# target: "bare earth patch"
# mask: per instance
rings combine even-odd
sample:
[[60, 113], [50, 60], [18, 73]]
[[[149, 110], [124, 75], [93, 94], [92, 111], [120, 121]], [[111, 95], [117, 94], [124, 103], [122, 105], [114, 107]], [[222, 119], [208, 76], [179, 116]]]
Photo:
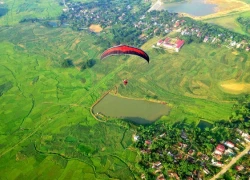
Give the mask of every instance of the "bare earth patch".
[[240, 53], [236, 51], [233, 51], [232, 54], [237, 55]]
[[92, 24], [89, 28], [90, 31], [95, 32], [97, 33], [102, 31], [103, 30], [100, 25], [98, 25]]
[[229, 83], [222, 83], [220, 84], [223, 89], [227, 92], [233, 94], [238, 94], [243, 93], [250, 92], [250, 84], [244, 83], [240, 83], [233, 82]]
[[26, 47], [22, 44], [18, 44], [19, 47], [24, 48]]
[[80, 42], [80, 39], [76, 39], [72, 45], [71, 48], [74, 49], [75, 49], [76, 45]]

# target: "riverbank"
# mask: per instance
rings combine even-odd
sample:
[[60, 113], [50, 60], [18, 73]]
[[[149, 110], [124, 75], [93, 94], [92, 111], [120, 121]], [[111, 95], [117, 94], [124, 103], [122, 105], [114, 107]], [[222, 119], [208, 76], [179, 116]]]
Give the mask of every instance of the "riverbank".
[[170, 111], [170, 107], [167, 102], [158, 100], [141, 98], [131, 98], [123, 96], [117, 93], [117, 88], [114, 90], [109, 90], [102, 96], [91, 106], [90, 111], [91, 115], [97, 120], [102, 122], [106, 122], [109, 118], [109, 117], [118, 118], [124, 119], [139, 124], [150, 124], [154, 122], [164, 115], [168, 115]]
[[[250, 5], [244, 2], [237, 0], [204, 0], [204, 3], [207, 4], [214, 4], [218, 6], [215, 8], [214, 9], [214, 13], [212, 14], [201, 16], [197, 16], [186, 13], [179, 13], [180, 17], [181, 16], [189, 17], [196, 20], [202, 20], [214, 18], [227, 15], [228, 14], [234, 14], [236, 13], [250, 11]], [[164, 5], [160, 0], [159, 0], [155, 2], [149, 10], [149, 11], [156, 10], [162, 10]]]
[[182, 13], [185, 16], [187, 16], [197, 20], [201, 20], [214, 18], [227, 15], [228, 13], [232, 14], [240, 12], [250, 11], [250, 5], [244, 2], [237, 0], [205, 0], [203, 1], [207, 4], [215, 4], [218, 6], [214, 9], [215, 13], [209, 15], [203, 16], [193, 16], [188, 14]]

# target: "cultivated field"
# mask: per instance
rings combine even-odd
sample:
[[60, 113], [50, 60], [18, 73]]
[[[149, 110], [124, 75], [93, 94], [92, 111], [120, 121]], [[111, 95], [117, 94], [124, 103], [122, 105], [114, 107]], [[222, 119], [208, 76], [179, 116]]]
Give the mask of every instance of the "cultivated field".
[[[102, 94], [115, 86], [119, 86], [119, 94], [132, 98], [154, 99], [167, 102], [172, 109], [169, 116], [165, 116], [160, 120], [174, 122], [185, 119], [189, 122], [197, 121], [202, 118], [211, 122], [222, 119], [226, 119], [230, 116], [233, 100], [236, 96], [223, 92], [220, 85], [224, 81], [234, 79], [238, 83], [250, 83], [249, 56], [244, 53], [237, 54], [226, 48], [213, 48], [205, 44], [197, 44], [185, 45], [180, 53], [169, 53], [163, 50], [150, 47], [159, 39], [155, 38], [145, 44], [142, 48], [148, 52], [151, 59], [149, 64], [140, 58], [133, 56], [110, 57], [104, 61], [98, 60], [103, 49], [95, 41], [98, 36], [90, 35], [86, 32], [74, 32], [70, 29], [52, 28], [48, 29], [38, 24], [27, 23], [11, 27], [1, 27], [0, 45], [0, 83], [2, 95], [0, 101], [2, 106], [0, 111], [2, 122], [0, 128], [0, 140], [1, 144], [0, 155], [0, 172], [3, 177], [16, 178], [29, 178], [41, 173], [42, 177], [64, 178], [81, 176], [85, 178], [108, 179], [108, 177], [126, 179], [137, 175], [133, 165], [136, 161], [137, 153], [129, 150], [133, 129], [126, 122], [110, 120], [105, 123], [98, 122], [91, 116], [90, 107]], [[90, 69], [79, 71], [80, 63], [89, 59], [95, 59], [97, 63]], [[62, 68], [61, 63], [66, 59], [71, 59], [76, 67]], [[121, 85], [124, 78], [129, 78], [129, 85], [125, 88]]]
[[[133, 178], [133, 168], [129, 167], [136, 162], [137, 153], [126, 149], [131, 143], [132, 131], [126, 123], [116, 122], [99, 123], [90, 115], [90, 107], [101, 94], [110, 87], [105, 83], [110, 81], [116, 73], [110, 74], [116, 66], [108, 63], [104, 71], [99, 61], [96, 67], [82, 71], [78, 71], [78, 63], [93, 58], [98, 60], [101, 48], [90, 43], [96, 38], [84, 32], [79, 33], [73, 32], [69, 29], [48, 29], [42, 26], [33, 24], [25, 24], [14, 27], [1, 28], [0, 47], [0, 83], [2, 96], [0, 98], [1, 107], [0, 112], [1, 119], [0, 132], [0, 176], [12, 179], [40, 177], [61, 178], [66, 179], [80, 177], [87, 179], [107, 179], [111, 177], [124, 179]], [[67, 58], [73, 59], [76, 68], [61, 68], [61, 61]]]
[[59, 5], [60, 1], [56, 0], [44, 0], [40, 1], [28, 0], [22, 1], [24, 0], [18, 0], [20, 1], [14, 0], [3, 0], [4, 4], [8, 5], [8, 13], [2, 17], [0, 19], [0, 25], [11, 25], [16, 24], [21, 20], [25, 18], [52, 18], [56, 17], [60, 15], [64, 7]]
[[241, 24], [238, 23], [237, 20], [238, 17], [250, 17], [250, 15], [249, 11], [247, 12], [240, 12], [230, 13], [224, 16], [219, 17], [215, 18], [213, 18], [205, 20], [205, 22], [219, 25], [235, 32], [247, 35], [249, 35], [250, 33], [245, 31]]

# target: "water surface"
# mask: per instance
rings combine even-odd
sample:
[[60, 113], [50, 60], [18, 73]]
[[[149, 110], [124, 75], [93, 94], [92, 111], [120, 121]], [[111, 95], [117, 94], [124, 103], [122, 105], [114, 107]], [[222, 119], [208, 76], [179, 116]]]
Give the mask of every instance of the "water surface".
[[157, 120], [162, 116], [164, 115], [168, 115], [170, 108], [166, 105], [158, 103], [142, 100], [129, 99], [116, 96], [114, 96], [109, 94], [103, 98], [98, 104], [94, 106], [93, 111], [94, 114], [99, 113], [103, 114], [106, 116], [124, 119], [137, 124], [148, 124], [152, 123]]
[[0, 5], [0, 17], [6, 15], [8, 12], [8, 8], [4, 7], [1, 7]]
[[168, 10], [170, 12], [182, 13], [186, 13], [195, 16], [203, 16], [215, 13], [215, 8], [218, 6], [214, 4], [205, 4], [204, 0], [189, 0], [184, 2], [178, 3], [174, 3], [166, 4], [162, 5], [160, 9]]
[[206, 121], [202, 120], [200, 120], [200, 121], [197, 127], [198, 127], [202, 130], [206, 130], [204, 129], [206, 128], [209, 127], [207, 128], [212, 128], [213, 126], [214, 125]]

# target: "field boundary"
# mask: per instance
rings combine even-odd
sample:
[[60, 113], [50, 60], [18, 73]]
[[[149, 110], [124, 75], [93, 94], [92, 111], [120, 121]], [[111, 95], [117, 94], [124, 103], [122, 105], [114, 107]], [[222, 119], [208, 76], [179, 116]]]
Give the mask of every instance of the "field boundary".
[[96, 101], [94, 103], [90, 108], [90, 112], [93, 117], [98, 121], [102, 122], [106, 122], [106, 121], [98, 119], [94, 114], [93, 111], [93, 107], [100, 102], [103, 98], [107, 96], [111, 90], [110, 90], [106, 92]]
[[[90, 112], [93, 117], [98, 121], [103, 122], [107, 122], [98, 118], [97, 117], [93, 112], [93, 109], [95, 105], [96, 105], [104, 98], [109, 94], [113, 95], [114, 96], [126, 99], [133, 100], [138, 100], [151, 102], [165, 105], [168, 105], [168, 103], [164, 101], [156, 100], [152, 99], [138, 98], [134, 98], [123, 96], [122, 95], [118, 93], [118, 89], [116, 85], [115, 88], [115, 93], [112, 93], [113, 89], [111, 89], [104, 93], [100, 98], [96, 100], [92, 106], [90, 108]], [[169, 107], [171, 110], [170, 106]]]

